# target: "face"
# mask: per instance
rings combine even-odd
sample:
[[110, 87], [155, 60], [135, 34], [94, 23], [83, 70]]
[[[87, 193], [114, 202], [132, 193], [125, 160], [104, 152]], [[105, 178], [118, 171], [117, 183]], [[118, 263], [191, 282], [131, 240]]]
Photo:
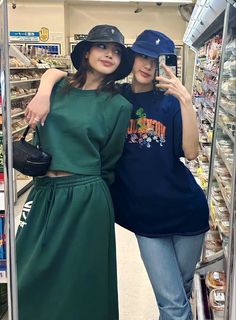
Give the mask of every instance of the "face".
[[139, 54], [135, 55], [135, 59], [132, 72], [133, 73], [133, 77], [135, 82], [143, 85], [150, 86], [152, 89], [155, 71], [157, 63], [157, 59], [149, 57], [145, 55]]
[[121, 50], [120, 46], [114, 43], [95, 43], [91, 48], [89, 52], [87, 52], [86, 57], [88, 60], [90, 66], [93, 70], [102, 75], [107, 75], [112, 73], [116, 70], [120, 63], [121, 59]]

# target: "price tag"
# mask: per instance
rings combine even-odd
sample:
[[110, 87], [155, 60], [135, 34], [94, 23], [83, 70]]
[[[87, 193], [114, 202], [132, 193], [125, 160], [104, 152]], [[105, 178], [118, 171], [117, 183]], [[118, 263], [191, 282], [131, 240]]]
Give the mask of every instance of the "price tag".
[[214, 294], [215, 301], [220, 302], [225, 302], [225, 296], [224, 292], [215, 291]]
[[197, 170], [197, 172], [200, 176], [203, 172], [203, 171], [202, 167], [199, 167]]
[[230, 225], [229, 221], [225, 220], [227, 221], [221, 221], [221, 222], [224, 228], [225, 227], [227, 228], [231, 226]]
[[212, 130], [209, 130], [208, 135], [208, 141], [211, 142], [212, 142], [213, 132]]
[[213, 277], [215, 280], [219, 280], [220, 279], [220, 275], [219, 272], [213, 272]]

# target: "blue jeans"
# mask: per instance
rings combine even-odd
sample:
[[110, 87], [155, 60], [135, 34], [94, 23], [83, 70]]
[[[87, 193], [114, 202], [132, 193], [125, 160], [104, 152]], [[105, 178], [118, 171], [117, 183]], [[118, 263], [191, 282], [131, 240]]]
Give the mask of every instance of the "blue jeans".
[[192, 320], [192, 314], [191, 307], [189, 300], [192, 290], [192, 283], [196, 265], [200, 258], [202, 246], [204, 238], [204, 234], [193, 236], [176, 236], [178, 235], [155, 238], [150, 238], [136, 235], [140, 250], [141, 255], [155, 294], [160, 313], [160, 320]]

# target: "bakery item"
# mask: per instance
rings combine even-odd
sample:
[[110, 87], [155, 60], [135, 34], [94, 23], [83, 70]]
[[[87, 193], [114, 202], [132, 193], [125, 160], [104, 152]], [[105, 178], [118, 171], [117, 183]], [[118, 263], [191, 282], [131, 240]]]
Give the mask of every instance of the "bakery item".
[[211, 271], [206, 274], [206, 277], [205, 282], [208, 289], [218, 289], [225, 290], [226, 286], [226, 276], [224, 272], [222, 271]]
[[222, 249], [222, 241], [218, 232], [216, 231], [208, 231], [205, 236], [205, 241], [206, 249], [212, 250], [216, 252]]
[[225, 303], [225, 292], [224, 290], [214, 289], [210, 291], [209, 298], [209, 305], [211, 309], [218, 312], [219, 311], [224, 311]]

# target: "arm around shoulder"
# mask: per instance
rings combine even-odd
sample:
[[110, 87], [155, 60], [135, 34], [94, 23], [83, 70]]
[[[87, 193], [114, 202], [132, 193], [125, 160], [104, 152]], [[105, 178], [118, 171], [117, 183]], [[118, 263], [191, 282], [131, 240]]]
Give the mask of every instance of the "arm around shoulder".
[[102, 172], [102, 176], [109, 186], [113, 183], [115, 178], [114, 173], [115, 166], [117, 162], [122, 154], [126, 135], [131, 113], [132, 108], [131, 104], [126, 100], [125, 103], [121, 106], [119, 111], [116, 117], [114, 126], [106, 142], [101, 151]]
[[41, 76], [40, 84], [37, 92], [33, 99], [31, 100], [26, 109], [25, 114], [26, 119], [28, 123], [31, 127], [35, 128], [38, 121], [43, 125], [48, 114], [50, 109], [50, 98], [52, 90], [54, 86], [58, 81], [67, 76], [66, 72], [56, 69], [49, 69]]

